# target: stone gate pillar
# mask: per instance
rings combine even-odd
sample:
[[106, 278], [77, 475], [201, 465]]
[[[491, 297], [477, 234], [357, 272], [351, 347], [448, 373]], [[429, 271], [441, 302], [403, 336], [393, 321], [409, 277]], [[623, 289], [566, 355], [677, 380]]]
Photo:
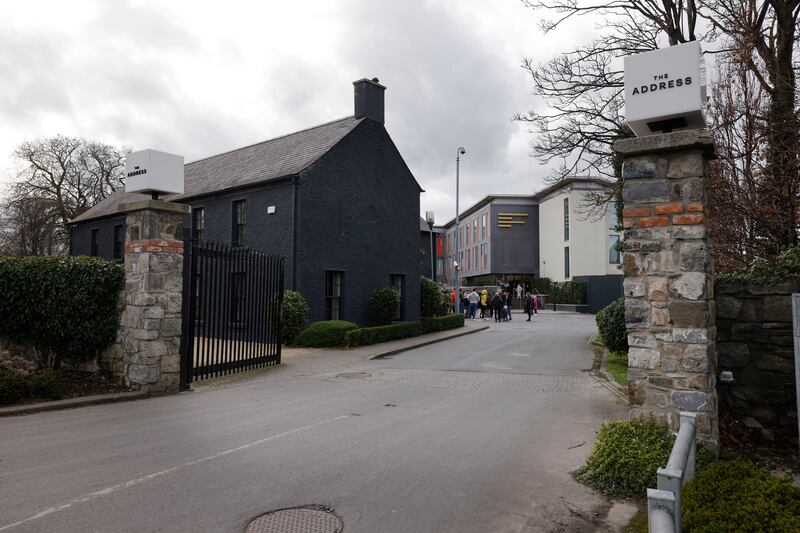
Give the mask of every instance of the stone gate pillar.
[[697, 413], [699, 439], [714, 448], [718, 446], [717, 399], [715, 385], [716, 366], [713, 267], [705, 218], [708, 182], [708, 161], [714, 157], [715, 149], [710, 132], [706, 130], [691, 130], [617, 141], [614, 148], [623, 161], [624, 236], [623, 251], [625, 314], [630, 348], [628, 381], [631, 416], [648, 416], [665, 423], [677, 432], [681, 410]]
[[183, 260], [183, 217], [190, 212], [190, 206], [157, 200], [142, 200], [120, 204], [120, 210], [126, 213], [125, 280], [125, 306], [121, 319], [119, 334], [121, 360], [118, 366], [126, 382], [134, 387], [156, 393], [175, 393], [179, 391]]

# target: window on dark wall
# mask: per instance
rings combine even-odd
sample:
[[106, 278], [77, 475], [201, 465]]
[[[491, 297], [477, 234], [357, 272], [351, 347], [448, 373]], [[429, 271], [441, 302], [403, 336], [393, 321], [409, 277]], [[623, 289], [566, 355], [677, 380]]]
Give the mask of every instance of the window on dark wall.
[[570, 224], [569, 215], [569, 199], [565, 198], [563, 203], [564, 211], [564, 241], [569, 241], [569, 222]]
[[342, 313], [343, 277], [343, 272], [339, 271], [326, 271], [325, 292], [325, 320], [337, 320], [341, 319]]
[[233, 201], [233, 208], [232, 212], [233, 216], [232, 233], [232, 246], [245, 246], [246, 242], [246, 201], [244, 200]]
[[199, 240], [204, 240], [204, 208], [195, 208], [192, 213], [193, 217], [193, 222], [192, 226], [193, 232], [193, 238]]
[[400, 303], [396, 311], [395, 315], [394, 320], [403, 320], [404, 297], [404, 293], [405, 275], [392, 274], [390, 277], [390, 285], [392, 289], [396, 292], [399, 298]]
[[98, 256], [98, 239], [99, 229], [93, 229], [91, 230], [90, 253], [91, 256]]
[[233, 272], [231, 275], [231, 310], [230, 308], [231, 323], [238, 326], [244, 326], [245, 322], [244, 312], [246, 301], [246, 274], [243, 272]]
[[124, 256], [124, 248], [125, 236], [124, 225], [114, 225], [114, 235], [113, 258], [118, 261], [123, 260]]
[[569, 280], [570, 274], [570, 258], [569, 247], [565, 247], [564, 250], [564, 277]]

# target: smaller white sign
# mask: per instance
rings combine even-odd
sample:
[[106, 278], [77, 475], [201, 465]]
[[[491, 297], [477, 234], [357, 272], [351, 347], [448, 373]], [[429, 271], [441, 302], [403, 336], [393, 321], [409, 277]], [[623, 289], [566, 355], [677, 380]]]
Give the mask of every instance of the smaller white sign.
[[637, 136], [644, 136], [662, 132], [685, 129], [704, 128], [706, 124], [704, 112], [706, 100], [705, 74], [699, 42], [694, 41], [687, 43], [624, 57], [625, 100], [625, 120]]
[[126, 159], [126, 178], [125, 188], [126, 192], [157, 193], [169, 194], [173, 193], [182, 194], [184, 190], [184, 160], [183, 156], [150, 149], [129, 153]]

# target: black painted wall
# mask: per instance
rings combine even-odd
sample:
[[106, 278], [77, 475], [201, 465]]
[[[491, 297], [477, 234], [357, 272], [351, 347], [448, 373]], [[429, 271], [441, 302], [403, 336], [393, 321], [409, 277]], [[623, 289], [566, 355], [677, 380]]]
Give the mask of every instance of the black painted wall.
[[[290, 179], [231, 191], [225, 191], [215, 195], [189, 201], [193, 209], [204, 208], [205, 228], [204, 239], [227, 243], [231, 243], [233, 228], [233, 202], [241, 200], [246, 200], [246, 237], [244, 245], [249, 248], [285, 257], [285, 287], [291, 289], [293, 285], [292, 274], [292, 184]], [[271, 205], [276, 208], [274, 214], [268, 214], [268, 209]], [[186, 227], [192, 227], [191, 222]]]
[[586, 306], [581, 312], [596, 313], [617, 299], [623, 296], [623, 275], [595, 275], [593, 276], [574, 276], [573, 281], [582, 281], [587, 283], [587, 291]]
[[[491, 225], [490, 234], [490, 272], [494, 274], [523, 274], [539, 276], [539, 226], [538, 205], [492, 204], [490, 210], [490, 221]], [[497, 219], [499, 213], [527, 213], [528, 217], [514, 217], [515, 220], [524, 220], [526, 224], [513, 224], [511, 228], [499, 228]]]
[[70, 252], [71, 255], [91, 255], [91, 234], [94, 229], [98, 229], [97, 252], [97, 256], [110, 260], [121, 260], [113, 256], [114, 227], [122, 224], [124, 236], [125, 214], [115, 216], [92, 220], [73, 226], [71, 231]]
[[369, 298], [376, 288], [389, 286], [391, 273], [406, 275], [401, 314], [401, 320], [416, 320], [419, 316], [419, 187], [383, 126], [366, 119], [333, 149], [300, 175], [298, 195], [298, 223], [297, 270], [298, 290], [305, 295], [311, 308], [311, 320], [324, 320], [325, 270], [344, 271], [343, 317], [362, 325], [369, 324], [367, 309]]

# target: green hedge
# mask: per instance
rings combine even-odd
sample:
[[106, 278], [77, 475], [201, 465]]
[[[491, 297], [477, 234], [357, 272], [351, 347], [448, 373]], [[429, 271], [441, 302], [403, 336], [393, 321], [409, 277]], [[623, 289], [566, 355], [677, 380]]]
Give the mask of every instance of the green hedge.
[[620, 298], [601, 310], [596, 315], [596, 322], [603, 342], [608, 349], [613, 352], [627, 353], [629, 349], [625, 319], [624, 303], [624, 299]]
[[800, 531], [800, 488], [794, 487], [788, 477], [777, 477], [748, 461], [738, 459], [733, 461], [717, 463], [700, 473], [686, 485], [682, 497], [683, 528], [688, 531], [794, 532]]
[[295, 345], [306, 347], [331, 347], [344, 345], [346, 333], [359, 327], [353, 322], [337, 320], [323, 321], [313, 322], [300, 333], [295, 341]]
[[551, 303], [570, 304], [582, 305], [586, 303], [586, 290], [587, 286], [586, 282], [578, 281], [571, 281], [555, 282], [547, 278], [537, 278], [532, 281], [532, 289], [548, 296], [547, 302]]
[[[668, 429], [651, 421], [632, 419], [605, 423], [600, 426], [594, 447], [585, 465], [575, 472], [575, 479], [606, 494], [616, 497], [644, 497], [647, 489], [656, 487], [657, 480], [656, 471], [666, 465], [675, 439]], [[700, 472], [713, 462], [713, 457], [704, 447], [697, 447], [697, 471]]]
[[420, 321], [422, 334], [430, 333], [463, 327], [465, 322], [465, 317], [463, 313], [456, 313], [443, 316], [431, 318], [427, 317], [423, 317]]
[[118, 297], [124, 278], [123, 268], [117, 264], [97, 257], [1, 257], [0, 262], [0, 335], [16, 342], [30, 344], [53, 354], [52, 365], [56, 368], [62, 359], [78, 362], [91, 359], [115, 339], [119, 320]]
[[421, 334], [421, 326], [420, 322], [404, 322], [383, 326], [361, 328], [349, 331], [345, 336], [345, 344], [349, 347], [355, 347], [374, 344], [388, 341], [418, 336]]
[[404, 322], [383, 326], [354, 329], [346, 333], [345, 342], [348, 347], [357, 347], [406, 338], [418, 336], [423, 334], [457, 328], [464, 326], [464, 315], [460, 313], [437, 317], [423, 317], [419, 322]]

